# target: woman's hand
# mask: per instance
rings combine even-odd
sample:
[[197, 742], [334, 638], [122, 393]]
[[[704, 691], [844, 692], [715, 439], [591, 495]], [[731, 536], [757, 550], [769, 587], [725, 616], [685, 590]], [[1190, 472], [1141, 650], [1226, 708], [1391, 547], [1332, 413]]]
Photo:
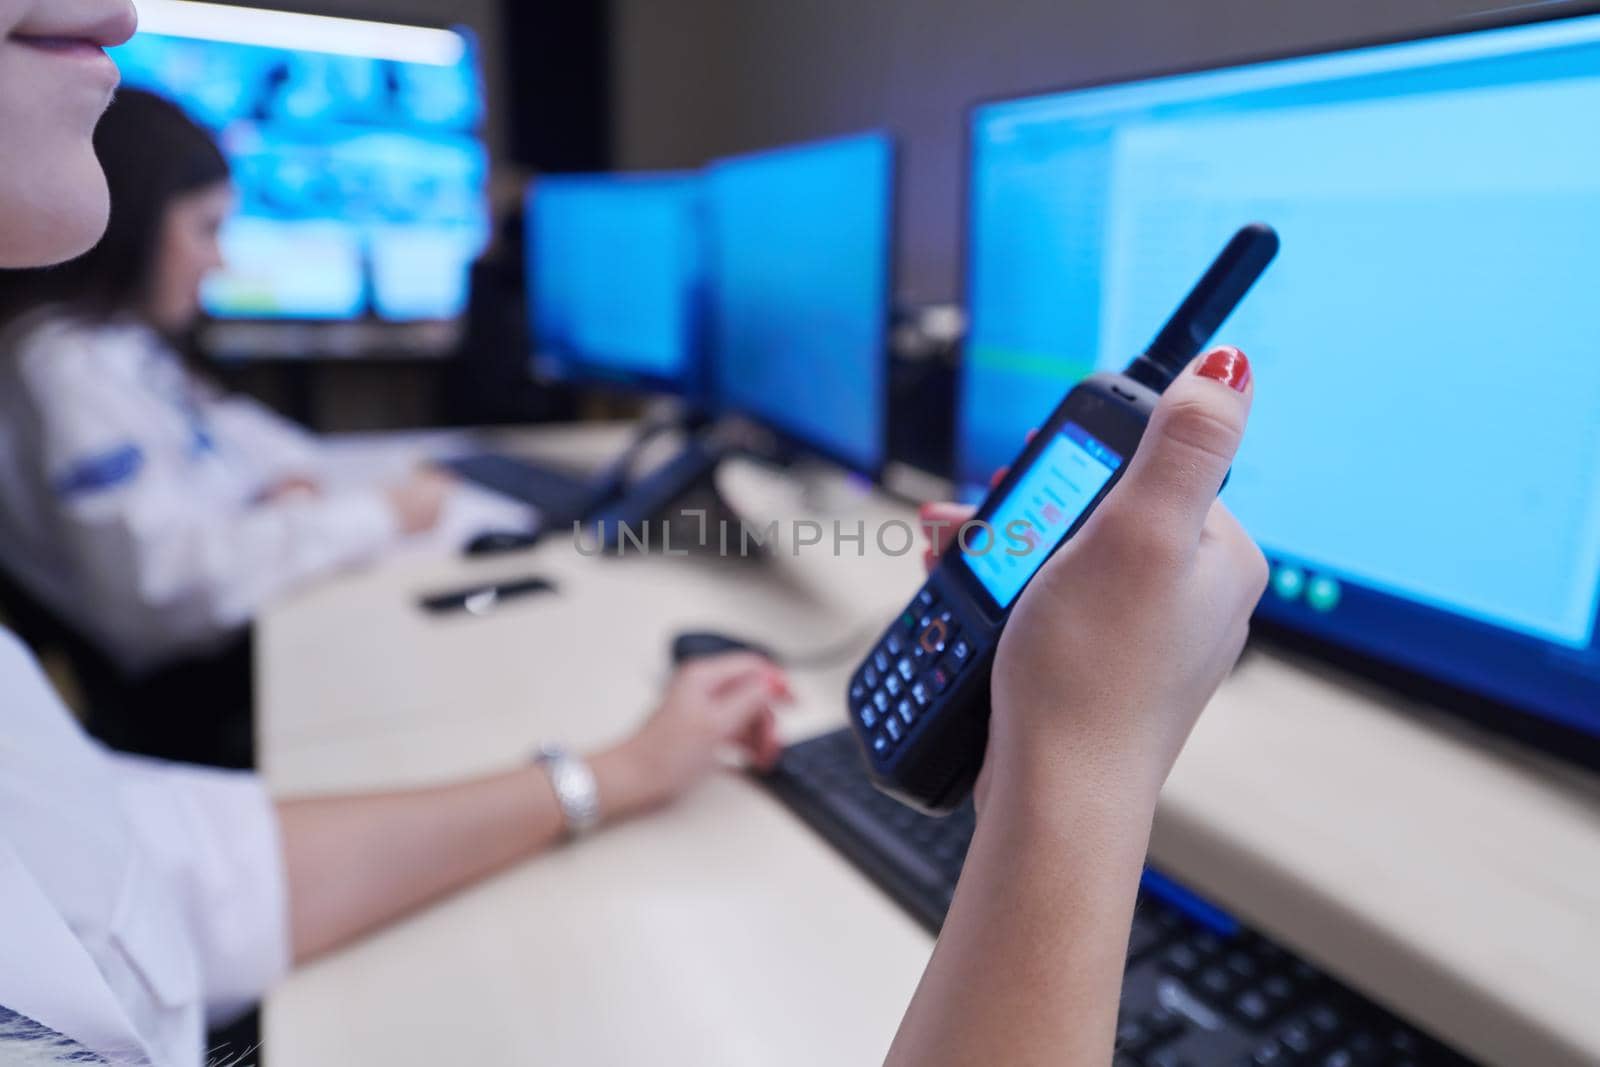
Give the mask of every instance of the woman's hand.
[[[1080, 785], [1092, 768], [1108, 789], [1131, 790], [1150, 805], [1204, 705], [1237, 658], [1268, 573], [1262, 555], [1215, 494], [1239, 444], [1252, 395], [1247, 362], [1236, 349], [1223, 348], [1194, 363], [1165, 396], [1126, 475], [1082, 529], [1045, 565], [1019, 601], [1005, 632], [995, 665], [988, 755], [975, 792], [981, 805], [997, 766], [1011, 767], [1024, 782], [1031, 767], [1070, 758]], [[924, 559], [930, 570], [976, 509], [954, 504], [928, 504], [920, 514], [930, 544]]]
[[440, 521], [447, 498], [455, 490], [456, 482], [452, 476], [437, 468], [421, 466], [405, 480], [389, 488], [387, 496], [396, 521], [403, 533], [408, 535], [419, 534], [432, 529]]
[[1253, 392], [1247, 362], [1237, 349], [1220, 348], [1195, 361], [1162, 397], [1129, 469], [1084, 526], [1041, 570], [1016, 604], [995, 660], [989, 754], [991, 789], [1010, 782], [1034, 792], [1066, 785], [1104, 789], [1114, 798], [1151, 806], [1199, 714], [1236, 660], [1247, 636], [1249, 616], [1265, 588], [1268, 567], [1259, 549], [1216, 497], [1242, 438]]
[[694, 661], [675, 673], [659, 706], [632, 737], [591, 760], [600, 786], [602, 814], [609, 819], [633, 814], [665, 804], [685, 792], [717, 765], [720, 753], [729, 749], [740, 752], [755, 767], [769, 770], [781, 753], [775, 712], [793, 700], [786, 674], [768, 660], [750, 653], [734, 653]]
[[310, 475], [292, 475], [280, 479], [270, 485], [261, 492], [258, 501], [264, 504], [274, 504], [297, 499], [314, 499], [323, 495], [323, 487], [317, 479]]

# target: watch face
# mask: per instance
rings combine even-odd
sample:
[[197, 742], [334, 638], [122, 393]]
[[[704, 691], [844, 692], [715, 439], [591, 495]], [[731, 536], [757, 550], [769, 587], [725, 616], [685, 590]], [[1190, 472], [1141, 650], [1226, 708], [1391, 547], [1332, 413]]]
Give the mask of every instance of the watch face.
[[588, 764], [580, 758], [567, 754], [564, 750], [548, 747], [540, 750], [535, 760], [545, 767], [569, 834], [576, 837], [593, 828], [601, 817], [597, 782]]

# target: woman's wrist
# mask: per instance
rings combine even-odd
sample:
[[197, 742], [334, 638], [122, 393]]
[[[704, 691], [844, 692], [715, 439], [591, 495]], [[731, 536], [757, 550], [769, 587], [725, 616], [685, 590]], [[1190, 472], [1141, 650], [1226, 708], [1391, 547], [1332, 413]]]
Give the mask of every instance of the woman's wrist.
[[1034, 821], [1043, 832], [1062, 819], [1081, 831], [1085, 819], [1119, 833], [1132, 832], [1147, 837], [1165, 772], [1159, 753], [1142, 750], [1138, 742], [1128, 739], [1093, 739], [1069, 729], [1049, 732], [1029, 730], [1027, 739], [1017, 738], [1010, 744], [991, 735], [984, 807], [1004, 809], [1009, 816]]
[[665, 801], [659, 781], [659, 775], [653, 772], [651, 763], [630, 739], [586, 757], [597, 782], [602, 824], [612, 824], [656, 808]]

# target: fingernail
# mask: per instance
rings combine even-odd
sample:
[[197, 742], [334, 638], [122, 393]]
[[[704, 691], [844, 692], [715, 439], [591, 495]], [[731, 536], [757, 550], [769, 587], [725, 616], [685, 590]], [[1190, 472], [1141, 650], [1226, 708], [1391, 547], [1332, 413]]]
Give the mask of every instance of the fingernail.
[[1237, 392], [1244, 393], [1250, 380], [1251, 372], [1248, 359], [1242, 351], [1233, 346], [1222, 346], [1213, 350], [1204, 357], [1196, 371], [1197, 375], [1223, 383]]

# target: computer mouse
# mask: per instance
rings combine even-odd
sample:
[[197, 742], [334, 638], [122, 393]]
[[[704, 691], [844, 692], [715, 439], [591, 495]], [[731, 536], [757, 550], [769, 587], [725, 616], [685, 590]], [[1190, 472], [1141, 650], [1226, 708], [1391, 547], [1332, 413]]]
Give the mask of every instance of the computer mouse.
[[748, 651], [764, 657], [776, 663], [779, 659], [771, 650], [757, 643], [713, 632], [701, 631], [689, 631], [678, 634], [673, 640], [671, 653], [673, 664], [679, 666], [693, 660], [731, 652]]
[[481, 533], [472, 538], [465, 547], [464, 554], [469, 557], [484, 557], [522, 550], [532, 547], [537, 541], [537, 534], [526, 531], [500, 530]]

